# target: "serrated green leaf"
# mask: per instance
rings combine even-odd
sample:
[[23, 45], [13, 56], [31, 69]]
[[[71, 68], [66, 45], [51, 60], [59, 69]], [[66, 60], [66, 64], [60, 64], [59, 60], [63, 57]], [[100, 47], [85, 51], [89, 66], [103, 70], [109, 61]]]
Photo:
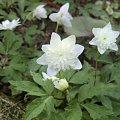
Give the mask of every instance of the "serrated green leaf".
[[94, 79], [94, 75], [92, 71], [93, 68], [86, 62], [84, 62], [83, 68], [84, 69], [74, 74], [70, 80], [70, 83], [79, 84], [83, 84], [88, 82], [89, 80]]
[[105, 84], [100, 82], [95, 84], [94, 85], [94, 81], [90, 81], [89, 83], [84, 85], [80, 87], [79, 92], [79, 98], [78, 96], [79, 101], [83, 101], [88, 98], [92, 98], [94, 96], [102, 95], [106, 94], [106, 91], [110, 90], [115, 87], [114, 85], [110, 84]]
[[120, 104], [119, 100], [117, 101], [113, 100], [112, 103], [113, 111], [116, 116], [120, 115]]
[[103, 54], [105, 55], [100, 56], [97, 61], [102, 62], [108, 63], [112, 63], [112, 58], [110, 56]]
[[74, 104], [76, 105], [70, 106], [67, 108], [66, 109], [66, 115], [67, 119], [65, 120], [81, 120], [82, 116], [82, 112], [80, 107], [79, 104]]
[[112, 115], [114, 113], [112, 111], [108, 109], [103, 106], [98, 105], [90, 103], [87, 103], [82, 105], [89, 113], [90, 115], [92, 119], [93, 117], [93, 120], [99, 119], [100, 118], [105, 117], [109, 115]]
[[36, 117], [43, 111], [45, 104], [41, 99], [42, 98], [37, 98], [31, 102], [27, 107], [27, 108], [26, 112], [24, 116], [24, 120], [31, 120], [31, 119]]
[[12, 85], [18, 90], [28, 92], [29, 95], [41, 96], [45, 96], [46, 95], [44, 91], [38, 87], [37, 86], [37, 85], [32, 82], [28, 81], [9, 81], [11, 85]]
[[31, 72], [32, 77], [33, 75], [33, 80], [38, 84], [43, 87], [44, 90], [49, 94], [51, 94], [53, 92], [54, 88], [54, 86], [51, 80], [44, 81], [42, 77], [39, 73]]
[[101, 96], [100, 99], [103, 105], [107, 108], [111, 110], [112, 110], [112, 103], [111, 99], [106, 96]]
[[3, 43], [1, 41], [0, 43], [0, 53], [5, 54], [5, 48]]
[[43, 110], [46, 110], [47, 112], [51, 112], [55, 110], [54, 107], [54, 100], [52, 96], [50, 96], [45, 99], [37, 98], [30, 103], [27, 107], [27, 111], [24, 116], [24, 120], [31, 120], [31, 119], [36, 117], [41, 113], [42, 113]]

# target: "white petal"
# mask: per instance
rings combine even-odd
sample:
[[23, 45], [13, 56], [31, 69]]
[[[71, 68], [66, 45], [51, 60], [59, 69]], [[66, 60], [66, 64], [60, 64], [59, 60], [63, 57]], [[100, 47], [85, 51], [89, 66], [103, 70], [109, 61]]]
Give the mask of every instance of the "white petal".
[[57, 33], [53, 32], [51, 36], [50, 45], [52, 45], [56, 46], [57, 45], [61, 42], [61, 38], [60, 37]]
[[38, 12], [41, 12], [39, 13], [41, 18], [47, 18], [47, 14], [46, 16], [47, 12], [44, 8], [40, 8], [42, 9]]
[[69, 3], [64, 4], [60, 9], [60, 12], [64, 13], [68, 11], [69, 7]]
[[47, 74], [50, 76], [56, 76], [56, 74], [60, 71], [57, 69], [52, 68], [54, 67], [49, 66], [48, 66], [47, 70]]
[[66, 17], [70, 19], [71, 21], [73, 18], [70, 13], [67, 12], [66, 15]]
[[55, 22], [58, 22], [59, 16], [59, 14], [57, 13], [53, 13], [49, 16], [50, 20], [51, 20]]
[[97, 39], [95, 37], [88, 43], [91, 45], [97, 45]]
[[66, 27], [72, 27], [72, 26], [71, 22], [69, 18], [65, 16], [63, 16], [61, 20], [62, 24]]
[[82, 65], [80, 61], [78, 60], [80, 59], [76, 59], [74, 63], [71, 67], [74, 69], [81, 69], [82, 67]]
[[99, 50], [100, 54], [102, 54], [107, 50], [98, 46], [98, 52]]
[[118, 47], [116, 43], [113, 43], [108, 47], [113, 50], [118, 51]]
[[120, 34], [120, 32], [118, 31], [112, 31], [115, 37], [115, 40]]
[[49, 51], [50, 45], [46, 44], [48, 45], [42, 45], [42, 48], [41, 49], [45, 52]]
[[84, 46], [77, 44], [76, 43], [75, 48], [78, 55], [79, 55], [83, 52], [84, 48]]
[[72, 35], [62, 40], [62, 44], [63, 43], [66, 45], [75, 45], [76, 41], [76, 39], [75, 35]]
[[47, 65], [46, 60], [46, 55], [44, 53], [41, 57], [36, 60], [37, 63], [41, 65]]
[[92, 33], [96, 36], [101, 30], [101, 28], [93, 28], [92, 31]]
[[107, 29], [112, 30], [112, 27], [110, 22], [102, 29]]
[[42, 72], [42, 75], [45, 81], [46, 80], [50, 77], [46, 74], [46, 73]]
[[42, 8], [46, 5], [39, 5], [36, 9], [38, 8]]

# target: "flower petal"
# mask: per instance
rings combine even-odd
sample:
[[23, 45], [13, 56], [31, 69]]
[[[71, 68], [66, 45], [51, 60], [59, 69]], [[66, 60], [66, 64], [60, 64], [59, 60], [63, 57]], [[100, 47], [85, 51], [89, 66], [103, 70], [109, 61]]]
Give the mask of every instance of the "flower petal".
[[36, 60], [37, 63], [41, 65], [47, 65], [46, 60], [46, 55], [44, 54]]
[[98, 46], [98, 52], [99, 50], [100, 54], [102, 54], [107, 50]]
[[75, 35], [72, 35], [62, 40], [62, 43], [65, 45], [75, 45], [76, 41], [76, 39]]
[[69, 3], [64, 4], [60, 9], [60, 12], [65, 13], [68, 11], [69, 7]]
[[72, 27], [72, 25], [70, 20], [67, 16], [63, 16], [61, 20], [62, 24], [66, 27]]
[[50, 20], [52, 20], [54, 22], [58, 22], [59, 16], [59, 14], [57, 13], [53, 13], [49, 16]]
[[113, 50], [118, 51], [118, 47], [116, 43], [113, 43], [108, 47]]
[[41, 48], [44, 52], [48, 52], [50, 47], [50, 45], [48, 44], [46, 45], [42, 45], [42, 48]]
[[112, 27], [110, 22], [102, 29], [112, 30]]
[[93, 28], [92, 31], [92, 33], [96, 36], [101, 30], [101, 28]]
[[88, 43], [91, 45], [97, 45], [97, 39], [95, 37]]
[[57, 33], [53, 32], [51, 36], [50, 45], [55, 45], [55, 46], [59, 44], [61, 42], [61, 38], [60, 37]]
[[46, 73], [42, 72], [43, 80], [47, 80], [49, 77]]
[[71, 67], [74, 69], [81, 69], [82, 67], [82, 65], [80, 61], [78, 60], [80, 59], [76, 59], [74, 63]]
[[48, 66], [47, 70], [47, 74], [50, 76], [56, 76], [56, 74], [60, 71], [57, 69], [52, 68], [54, 67], [49, 66]]
[[115, 40], [120, 34], [120, 32], [118, 31], [112, 31], [115, 37]]
[[84, 46], [77, 44], [76, 43], [75, 48], [78, 55], [79, 55], [83, 52], [84, 48]]
[[38, 15], [42, 18], [47, 18], [47, 11], [43, 8], [41, 8], [40, 12], [39, 10], [40, 14], [39, 12], [40, 15]]

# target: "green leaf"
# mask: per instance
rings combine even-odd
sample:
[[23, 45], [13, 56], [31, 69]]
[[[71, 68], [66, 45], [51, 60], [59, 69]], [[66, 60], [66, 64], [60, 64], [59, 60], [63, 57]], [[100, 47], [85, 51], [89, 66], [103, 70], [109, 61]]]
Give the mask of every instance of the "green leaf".
[[28, 81], [9, 81], [11, 85], [15, 86], [16, 89], [22, 91], [28, 92], [29, 95], [42, 96], [46, 95], [44, 91], [38, 87], [37, 86], [37, 85], [32, 82]]
[[93, 120], [99, 119], [100, 118], [105, 117], [114, 113], [112, 111], [108, 109], [103, 106], [98, 105], [90, 103], [87, 103], [82, 105], [89, 113], [91, 117], [92, 119], [93, 117]]
[[5, 54], [5, 48], [3, 43], [1, 41], [0, 43], [0, 53]]
[[112, 63], [112, 58], [110, 56], [103, 54], [103, 55], [99, 57], [97, 61], [102, 62], [108, 63]]
[[112, 102], [109, 97], [105, 96], [101, 96], [100, 99], [103, 105], [107, 108], [111, 110], [112, 110]]
[[64, 77], [65, 78], [69, 81], [75, 73], [75, 70], [69, 69], [71, 70], [67, 70], [63, 72], [62, 73]]
[[45, 104], [41, 99], [42, 98], [37, 98], [31, 102], [27, 107], [27, 108], [26, 112], [24, 116], [24, 120], [31, 120], [31, 119], [36, 117], [43, 111]]
[[67, 116], [66, 115], [67, 119], [65, 120], [81, 120], [82, 116], [82, 112], [80, 107], [79, 104], [74, 104], [76, 105], [70, 106], [67, 108], [66, 109], [66, 114]]
[[78, 37], [87, 36], [91, 35], [92, 29], [93, 28], [102, 27], [107, 24], [106, 23], [106, 22], [102, 20], [92, 19], [94, 18], [81, 16], [79, 17], [74, 17], [72, 21], [71, 20], [72, 24], [72, 28], [71, 26], [70, 28], [64, 27], [65, 32], [69, 35], [76, 35]]
[[33, 80], [38, 84], [43, 87], [44, 90], [49, 94], [51, 94], [53, 92], [54, 88], [53, 84], [51, 80], [44, 81], [42, 77], [39, 73], [31, 72], [32, 77], [33, 75]]
[[88, 82], [89, 80], [94, 79], [94, 75], [92, 71], [93, 68], [86, 62], [84, 62], [83, 69], [83, 70], [78, 72], [74, 74], [70, 80], [70, 83], [79, 84], [83, 84]]
[[113, 100], [112, 103], [113, 110], [114, 114], [118, 116], [119, 114], [120, 116], [120, 101], [119, 100], [117, 101]]
[[24, 116], [24, 120], [31, 120], [31, 119], [36, 117], [41, 113], [42, 113], [43, 110], [47, 110], [47, 112], [51, 112], [55, 110], [54, 107], [54, 100], [52, 96], [50, 96], [45, 99], [37, 98], [30, 103], [27, 107], [27, 111]]
[[92, 98], [94, 96], [102, 95], [106, 94], [106, 91], [113, 89], [115, 86], [111, 84], [106, 84], [99, 82], [94, 85], [94, 81], [90, 81], [89, 83], [81, 86], [79, 90], [79, 98], [78, 96], [79, 101], [83, 101], [88, 98]]
[[50, 95], [47, 99], [46, 98], [44, 102], [45, 104], [45, 108], [46, 112], [50, 115], [51, 112], [55, 112], [54, 103], [54, 98], [51, 96]]

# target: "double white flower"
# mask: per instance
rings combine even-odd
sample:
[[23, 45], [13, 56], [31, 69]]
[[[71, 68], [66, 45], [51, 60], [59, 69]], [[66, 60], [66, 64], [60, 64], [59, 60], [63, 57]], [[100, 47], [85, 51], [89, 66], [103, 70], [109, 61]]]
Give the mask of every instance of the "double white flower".
[[43, 79], [44, 80], [52, 80], [53, 83], [55, 88], [61, 91], [62, 91], [66, 90], [69, 86], [69, 85], [66, 79], [60, 79], [54, 76], [50, 76], [43, 72], [42, 71]]
[[109, 23], [103, 28], [93, 28], [92, 31], [95, 37], [89, 42], [89, 44], [94, 45], [96, 45], [98, 49], [98, 51], [101, 53], [99, 54], [103, 54], [107, 49], [109, 49], [117, 51], [118, 49], [118, 47], [116, 43], [114, 42], [116, 42], [116, 38], [119, 36], [120, 32], [118, 31], [113, 31], [112, 28], [111, 24]]
[[67, 27], [72, 27], [71, 20], [73, 19], [69, 12], [68, 11], [69, 7], [69, 3], [67, 3], [63, 5], [60, 9], [58, 13], [54, 13], [49, 16], [49, 18], [54, 22], [58, 22], [56, 23], [61, 24]]
[[39, 5], [33, 12], [33, 17], [35, 17], [39, 19], [40, 21], [41, 19], [42, 18], [47, 18], [47, 12], [44, 7], [46, 5]]
[[20, 23], [19, 19], [16, 20], [12, 20], [11, 22], [8, 20], [3, 21], [1, 25], [0, 23], [0, 30], [8, 30], [6, 29], [11, 30], [20, 25]]
[[82, 67], [82, 65], [78, 58], [79, 55], [83, 52], [84, 48], [84, 47], [78, 44], [74, 44], [76, 43], [76, 39], [74, 35], [72, 35], [66, 38], [61, 41], [61, 40], [60, 36], [56, 33], [52, 33], [51, 37], [50, 44], [44, 45], [42, 45], [42, 49], [45, 53], [39, 58], [37, 59], [37, 63], [43, 65], [48, 65], [47, 72], [47, 74], [53, 76], [57, 74], [60, 70], [64, 70], [72, 68], [73, 69], [81, 69]]

